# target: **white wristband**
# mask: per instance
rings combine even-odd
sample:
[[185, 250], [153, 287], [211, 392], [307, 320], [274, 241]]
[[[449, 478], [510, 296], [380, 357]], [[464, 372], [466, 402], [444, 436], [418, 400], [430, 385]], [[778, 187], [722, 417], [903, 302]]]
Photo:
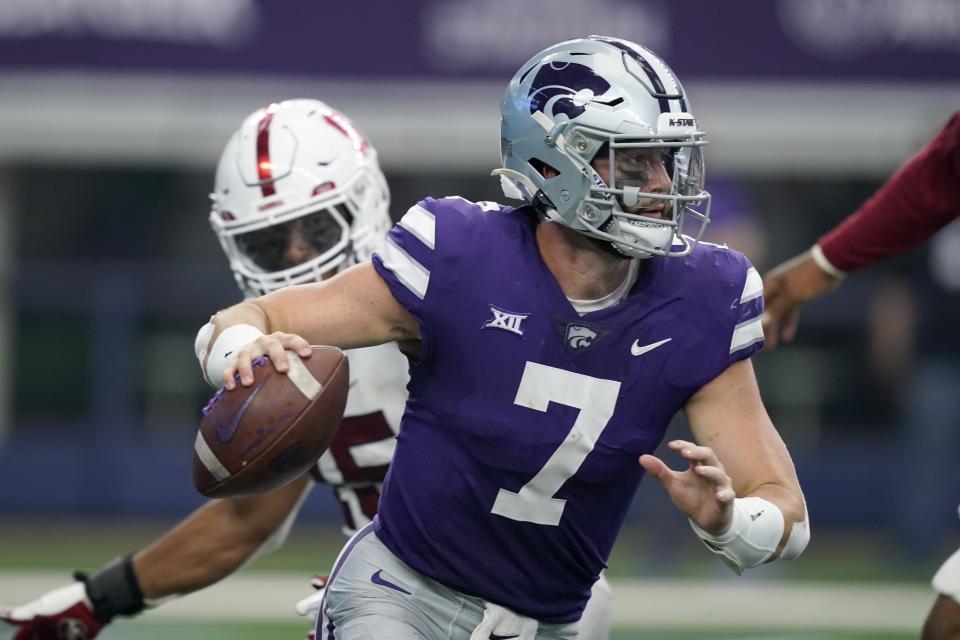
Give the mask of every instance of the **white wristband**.
[[768, 560], [778, 547], [784, 531], [784, 518], [780, 509], [773, 503], [758, 497], [748, 497], [734, 499], [732, 524], [725, 533], [715, 536], [700, 528], [694, 521], [690, 520], [691, 527], [711, 551], [719, 556], [738, 576], [745, 569], [757, 566]]
[[847, 274], [837, 268], [828, 260], [819, 244], [814, 244], [810, 250], [811, 257], [816, 265], [823, 271], [829, 275], [839, 280], [845, 279]]
[[207, 323], [198, 333], [195, 343], [195, 352], [207, 382], [217, 388], [223, 387], [222, 376], [227, 365], [238, 350], [265, 334], [261, 331], [249, 324], [240, 324], [229, 326], [220, 333], [212, 346], [208, 344], [214, 332], [214, 327], [212, 323]]

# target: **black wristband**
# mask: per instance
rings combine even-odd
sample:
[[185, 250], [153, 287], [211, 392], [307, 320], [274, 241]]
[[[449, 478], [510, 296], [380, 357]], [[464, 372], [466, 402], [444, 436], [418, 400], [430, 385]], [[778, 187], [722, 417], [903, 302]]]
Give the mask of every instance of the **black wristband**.
[[96, 617], [104, 624], [108, 623], [117, 615], [131, 616], [140, 613], [145, 607], [141, 590], [132, 565], [132, 554], [115, 559], [93, 574], [78, 571], [74, 572], [74, 578], [84, 583]]

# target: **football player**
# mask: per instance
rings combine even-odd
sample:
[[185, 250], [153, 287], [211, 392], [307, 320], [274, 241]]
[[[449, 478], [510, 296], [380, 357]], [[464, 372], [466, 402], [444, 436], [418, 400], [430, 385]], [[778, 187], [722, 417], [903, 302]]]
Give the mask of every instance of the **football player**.
[[[904, 252], [920, 244], [960, 216], [960, 112], [957, 112], [929, 143], [894, 173], [879, 190], [856, 211], [822, 237], [810, 250], [779, 265], [766, 277], [764, 287], [769, 309], [764, 313], [764, 326], [774, 346], [779, 342], [790, 342], [796, 335], [800, 306], [840, 286], [848, 274]], [[938, 595], [922, 630], [924, 640], [947, 640], [960, 637], [960, 549], [947, 560], [934, 577], [933, 585]]]
[[[342, 506], [345, 531], [349, 534], [369, 523], [375, 512], [381, 487], [395, 444], [395, 435], [406, 396], [407, 362], [393, 344], [350, 351], [351, 388], [343, 422], [332, 444], [311, 473], [284, 487], [261, 495], [208, 502], [149, 547], [117, 559], [93, 574], [78, 573], [76, 582], [49, 593], [28, 604], [1, 612], [4, 620], [18, 627], [13, 640], [92, 639], [115, 615], [134, 615], [168, 597], [193, 592], [228, 576], [244, 564], [282, 544], [309, 489], [317, 483], [326, 483]], [[322, 279], [356, 263], [367, 261], [390, 227], [388, 187], [378, 164], [376, 151], [350, 119], [317, 100], [290, 100], [261, 109], [247, 117], [225, 147], [216, 172], [210, 220], [242, 292], [249, 298], [294, 284]]]
[[[351, 385], [344, 419], [331, 445], [310, 474], [285, 487], [259, 496], [210, 501], [145, 550], [119, 558], [93, 574], [78, 573], [77, 581], [22, 606], [0, 611], [1, 618], [19, 627], [12, 640], [61, 640], [68, 631], [72, 640], [93, 639], [116, 615], [131, 616], [170, 597], [188, 594], [216, 582], [283, 543], [309, 490], [317, 483], [327, 484], [341, 505], [347, 536], [369, 523], [375, 513], [406, 397], [407, 361], [393, 344], [350, 350]], [[321, 280], [353, 264], [368, 261], [390, 228], [388, 187], [378, 164], [376, 151], [354, 122], [318, 100], [287, 100], [250, 114], [223, 150], [216, 173], [210, 221], [246, 299], [294, 284]], [[610, 585], [603, 579], [595, 585], [582, 640], [603, 640], [608, 637], [612, 614]], [[210, 326], [198, 336], [197, 356], [203, 361]], [[314, 614], [309, 597], [297, 606], [304, 615]]]
[[[353, 348], [397, 341], [412, 359], [409, 396], [376, 519], [353, 536], [334, 564], [318, 623], [317, 635], [340, 640], [375, 638], [531, 639], [576, 637], [578, 621], [644, 473], [655, 476], [702, 540], [737, 572], [779, 558], [795, 558], [809, 539], [806, 508], [789, 454], [763, 407], [749, 357], [761, 346], [762, 279], [738, 251], [697, 241], [709, 217], [709, 194], [702, 189], [704, 139], [680, 82], [661, 58], [629, 41], [593, 36], [552, 45], [523, 65], [511, 81], [501, 105], [502, 179], [506, 196], [525, 201], [519, 208], [458, 198], [426, 199], [409, 209], [368, 264], [357, 265], [324, 282], [289, 288], [222, 310], [213, 319], [212, 350], [231, 353], [219, 376], [227, 388], [253, 383], [251, 360], [266, 354], [281, 372], [288, 368], [285, 348], [309, 357], [311, 342]], [[678, 472], [652, 454], [675, 413], [685, 411], [696, 442], [673, 439], [668, 445], [688, 466]]]

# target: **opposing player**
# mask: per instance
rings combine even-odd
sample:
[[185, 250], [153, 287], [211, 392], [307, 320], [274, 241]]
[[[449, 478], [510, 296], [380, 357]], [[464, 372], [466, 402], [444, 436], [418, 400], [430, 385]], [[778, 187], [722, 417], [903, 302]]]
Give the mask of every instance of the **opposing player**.
[[[146, 549], [118, 559], [93, 574], [77, 574], [78, 581], [47, 594], [30, 603], [2, 613], [2, 618], [18, 627], [13, 640], [80, 640], [92, 638], [116, 615], [133, 615], [167, 597], [193, 592], [226, 577], [257, 556], [278, 547], [283, 542], [309, 489], [317, 482], [328, 484], [343, 507], [344, 529], [349, 534], [369, 523], [375, 512], [382, 482], [395, 445], [395, 435], [406, 396], [407, 362], [394, 345], [350, 351], [351, 387], [345, 418], [331, 446], [311, 474], [273, 492], [247, 498], [210, 501]], [[351, 120], [317, 100], [291, 100], [252, 113], [228, 142], [217, 168], [210, 220], [245, 296], [264, 294], [294, 283], [316, 281], [357, 263], [367, 261], [389, 228], [389, 193], [373, 147]]]
[[[847, 274], [904, 252], [921, 243], [960, 216], [960, 112], [957, 112], [934, 138], [900, 168], [866, 203], [818, 241], [810, 250], [779, 265], [766, 277], [764, 286], [767, 306], [763, 324], [772, 344], [791, 341], [796, 335], [799, 307], [839, 286]], [[934, 578], [933, 585], [939, 595], [924, 625], [924, 640], [945, 640], [960, 637], [960, 550], [943, 565]]]
[[[350, 540], [333, 567], [317, 632], [338, 640], [366, 638], [573, 638], [592, 586], [603, 567], [644, 471], [658, 479], [699, 536], [737, 571], [801, 553], [809, 537], [805, 504], [789, 455], [764, 409], [749, 358], [761, 345], [761, 279], [745, 258], [731, 249], [696, 242], [709, 214], [709, 194], [702, 190], [704, 133], [699, 131], [681, 84], [663, 60], [641, 46], [622, 40], [593, 37], [555, 44], [524, 64], [510, 83], [500, 109], [504, 192], [527, 203], [518, 208], [454, 198], [424, 199], [405, 214], [371, 264], [357, 265], [323, 283], [291, 287], [216, 313], [214, 342], [244, 324], [264, 333], [250, 344], [237, 340], [222, 379], [227, 387], [252, 384], [251, 359], [267, 354], [279, 370], [287, 369], [286, 348], [308, 356], [310, 342], [353, 348], [397, 341], [412, 359], [410, 393], [377, 517]], [[671, 440], [669, 445], [689, 466], [676, 472], [652, 454], [675, 412], [684, 409], [697, 442]], [[695, 229], [693, 237], [680, 233], [689, 222]]]

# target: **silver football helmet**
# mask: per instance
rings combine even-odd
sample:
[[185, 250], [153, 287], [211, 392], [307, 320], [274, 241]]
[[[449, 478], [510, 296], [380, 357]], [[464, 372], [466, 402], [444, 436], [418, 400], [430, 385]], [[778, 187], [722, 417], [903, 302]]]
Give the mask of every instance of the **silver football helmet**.
[[[550, 219], [592, 237], [609, 241], [616, 250], [629, 257], [682, 256], [691, 252], [709, 220], [710, 194], [703, 190], [705, 134], [698, 127], [681, 84], [663, 60], [644, 47], [625, 40], [594, 36], [558, 43], [541, 52], [521, 67], [508, 85], [501, 107], [501, 149], [503, 169], [498, 169], [505, 195], [539, 205]], [[654, 170], [664, 177], [662, 186], [650, 187]], [[607, 180], [597, 173], [602, 161]]]
[[272, 104], [249, 115], [224, 148], [216, 173], [210, 222], [219, 239], [240, 288], [248, 296], [260, 295], [290, 285], [318, 280], [355, 263], [368, 260], [390, 229], [388, 186], [377, 162], [377, 154], [363, 133], [347, 117], [319, 101], [302, 99]]

